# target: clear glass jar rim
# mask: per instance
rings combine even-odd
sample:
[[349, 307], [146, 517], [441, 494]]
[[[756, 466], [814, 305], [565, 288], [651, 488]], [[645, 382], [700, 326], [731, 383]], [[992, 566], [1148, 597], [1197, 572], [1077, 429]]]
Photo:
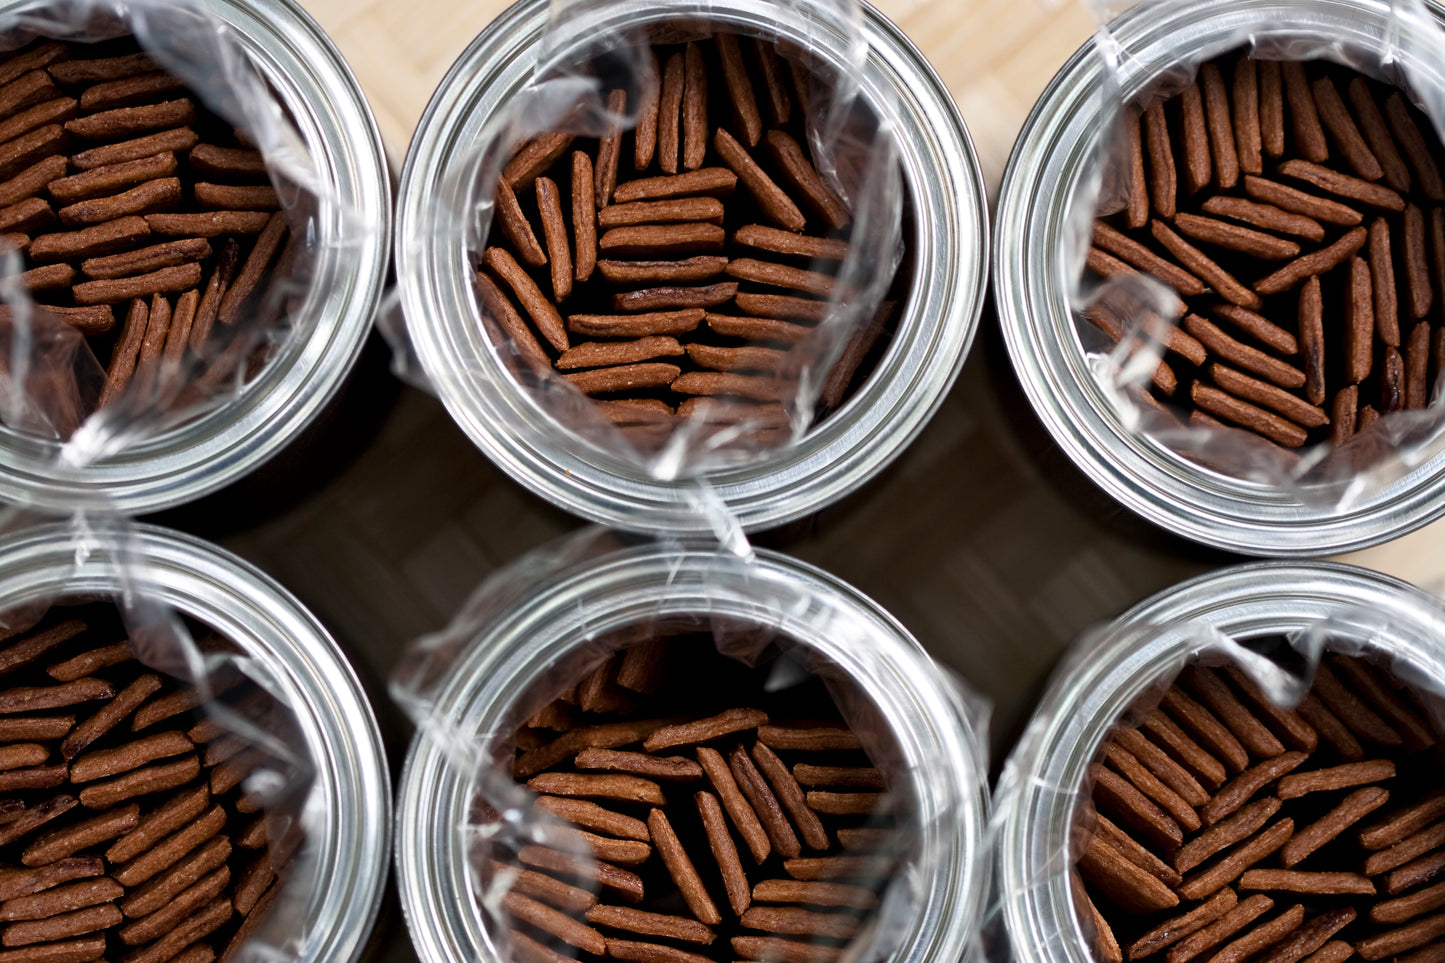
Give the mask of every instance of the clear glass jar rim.
[[[987, 859], [981, 859], [987, 776], [978, 752], [980, 738], [953, 688], [905, 629], [869, 599], [825, 573], [775, 553], [761, 552], [750, 566], [718, 551], [674, 551], [647, 546], [611, 554], [536, 587], [490, 620], [453, 668], [434, 703], [437, 726], [421, 725], [409, 752], [398, 793], [397, 854], [398, 883], [413, 942], [424, 963], [452, 963], [497, 955], [472, 891], [462, 826], [468, 809], [470, 781], [458, 772], [428, 732], [483, 739], [495, 734], [518, 692], [564, 654], [597, 631], [645, 618], [682, 614], [730, 617], [766, 625], [836, 663], [845, 674], [861, 681], [900, 742], [913, 793], [919, 797], [919, 821], [930, 856], [920, 860], [922, 879], [915, 888], [916, 914], [902, 950], [889, 958], [900, 963], [956, 961], [977, 931], [987, 883]], [[870, 647], [836, 642], [816, 628], [829, 622], [851, 624]], [[789, 608], [771, 605], [769, 593], [798, 602]], [[957, 815], [944, 827], [936, 816], [943, 811]]]
[[[872, 379], [847, 407], [794, 446], [747, 468], [719, 473], [707, 479], [750, 530], [779, 525], [810, 513], [858, 488], [900, 454], [940, 405], [971, 345], [983, 304], [989, 234], [982, 176], [973, 146], [956, 106], [926, 60], [893, 25], [865, 3], [863, 27], [871, 49], [863, 86], [899, 95], [894, 127], [906, 131], [901, 148], [906, 180], [921, 225], [916, 238], [919, 266], [900, 333]], [[594, 521], [652, 531], [705, 530], [708, 522], [684, 507], [679, 485], [653, 480], [575, 441], [540, 412], [490, 352], [466, 349], [477, 337], [465, 260], [445, 245], [431, 225], [438, 206], [430, 200], [443, 170], [471, 145], [478, 125], [530, 75], [546, 20], [547, 0], [520, 0], [493, 21], [459, 58], [427, 107], [408, 155], [398, 195], [396, 253], [402, 307], [420, 361], [454, 419], [481, 449], [509, 475], [560, 507]], [[713, 18], [789, 29], [772, 0], [671, 0], [668, 11], [686, 7]], [[658, 7], [613, 4], [603, 10], [606, 29], [660, 18]]]
[[80, 595], [148, 594], [226, 635], [260, 663], [287, 696], [316, 766], [313, 787], [304, 807], [318, 875], [303, 912], [305, 930], [298, 942], [297, 963], [348, 963], [360, 957], [377, 916], [387, 880], [391, 824], [391, 783], [377, 723], [356, 676], [325, 628], [287, 591], [251, 565], [201, 540], [153, 526], [137, 525], [131, 537], [99, 531], [78, 532], [63, 524], [45, 524], [0, 536], [0, 597], [5, 606]]
[[[1308, 506], [1258, 484], [1238, 481], [1197, 466], [1125, 431], [1086, 366], [1066, 296], [1065, 268], [1059, 257], [1061, 230], [1102, 125], [1104, 65], [1093, 38], [1072, 56], [1041, 95], [1017, 140], [1001, 187], [995, 223], [994, 297], [1013, 364], [1030, 402], [1059, 446], [1102, 489], [1150, 522], [1201, 543], [1248, 554], [1283, 557], [1318, 556], [1363, 548], [1396, 537], [1445, 514], [1445, 450], [1440, 451], [1372, 499], [1346, 512]], [[1387, 41], [1390, 4], [1376, 0], [1201, 0], [1194, 3], [1139, 3], [1109, 23], [1118, 46], [1121, 93], [1126, 97], [1181, 57], [1220, 43], [1246, 27], [1275, 37], [1303, 33], [1361, 49], [1381, 49]], [[1444, 89], [1441, 64], [1415, 64]], [[1435, 0], [1424, 0], [1438, 18], [1445, 9]]]
[[[0, 498], [58, 513], [99, 506], [139, 514], [177, 506], [210, 493], [255, 469], [302, 432], [341, 388], [363, 346], [384, 289], [391, 245], [391, 183], [380, 133], [361, 87], [333, 42], [295, 0], [189, 0], [230, 30], [291, 110], [349, 215], [324, 210], [319, 224], [323, 236], [314, 281], [304, 308], [315, 320], [305, 342], [290, 341], [275, 365], [219, 410], [78, 470], [59, 463], [58, 444], [0, 428]], [[0, 0], [0, 20], [11, 10], [35, 5], [35, 0]]]
[[1395, 629], [1382, 635], [1374, 625], [1355, 633], [1347, 620], [1331, 624], [1332, 635], [1445, 679], [1445, 603], [1408, 583], [1368, 570], [1332, 563], [1262, 562], [1237, 566], [1190, 580], [1143, 601], [1091, 638], [1086, 660], [1067, 661], [1049, 684], [995, 791], [995, 836], [1002, 915], [1018, 963], [1094, 963], [1093, 954], [1080, 929], [1069, 884], [1069, 835], [1086, 769], [1111, 727], [1133, 700], [1198, 649], [1199, 636], [1190, 626], [1209, 626], [1232, 638], [1289, 633], [1352, 610], [1386, 613]]

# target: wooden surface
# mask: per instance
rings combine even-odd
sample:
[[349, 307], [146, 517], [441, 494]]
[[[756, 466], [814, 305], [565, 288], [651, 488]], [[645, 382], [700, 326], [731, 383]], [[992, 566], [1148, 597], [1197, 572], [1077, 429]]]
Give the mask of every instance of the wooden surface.
[[[978, 339], [957, 385], [925, 431], [890, 469], [851, 498], [819, 515], [755, 540], [830, 569], [887, 607], [940, 659], [994, 702], [994, 765], [1011, 744], [1060, 653], [1082, 630], [1183, 579], [1239, 560], [1173, 538], [1137, 519], [1094, 488], [1047, 438], [1016, 383], [991, 310], [985, 310]], [[396, 772], [411, 733], [386, 696], [384, 681], [406, 641], [444, 626], [477, 584], [498, 567], [580, 525], [502, 476], [457, 429], [434, 399], [395, 380], [387, 370], [388, 352], [375, 338], [343, 394], [311, 431], [255, 476], [204, 501], [155, 519], [221, 542], [274, 575], [325, 621], [356, 663], [382, 718]], [[879, 5], [921, 45], [960, 102], [993, 193], [1017, 132], [1038, 92], [1092, 29], [1080, 6], [1036, 0], [887, 0]], [[437, 80], [503, 4], [495, 0], [301, 0], [336, 40], [364, 84], [396, 165]], [[1445, 527], [1438, 525], [1350, 559], [1435, 588], [1445, 583]], [[409, 950], [392, 900], [379, 931], [375, 959], [405, 958]]]
[[[966, 117], [990, 185], [995, 188], [1019, 128], [1037, 96], [1059, 65], [1091, 34], [1092, 20], [1076, 0], [880, 0], [874, 4], [913, 38], [952, 91]], [[441, 77], [476, 34], [509, 4], [504, 0], [299, 0], [335, 40], [365, 88], [394, 161], [401, 159], [420, 115]]]

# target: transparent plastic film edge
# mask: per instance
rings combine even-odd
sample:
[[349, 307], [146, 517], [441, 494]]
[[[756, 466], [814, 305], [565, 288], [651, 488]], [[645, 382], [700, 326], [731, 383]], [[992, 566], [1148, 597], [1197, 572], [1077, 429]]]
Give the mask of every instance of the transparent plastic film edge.
[[[80, 398], [94, 393], [107, 368], [72, 327], [39, 306], [24, 287], [11, 281], [0, 292], [7, 309], [0, 325], [0, 353], [8, 355], [9, 371], [23, 373], [24, 401], [19, 403], [11, 386], [2, 410], [6, 426], [56, 440], [53, 458], [69, 470], [81, 470], [239, 397], [248, 384], [245, 360], [259, 353], [271, 356], [311, 335], [307, 314], [298, 307], [317, 294], [310, 290], [317, 265], [360, 244], [367, 236], [362, 215], [342, 200], [233, 28], [192, 0], [32, 0], [9, 10], [0, 21], [0, 46], [11, 51], [39, 37], [81, 43], [106, 41], [131, 33], [158, 65], [174, 73], [212, 111], [248, 136], [260, 151], [290, 230], [290, 241], [279, 254], [271, 286], [226, 325], [217, 325], [206, 353], [164, 362], [164, 375], [133, 379], [115, 401], [86, 416]], [[17, 260], [7, 259], [0, 266], [8, 276], [19, 273]]]
[[[234, 958], [242, 963], [301, 958], [311, 935], [304, 915], [319, 874], [321, 826], [325, 824], [327, 801], [313, 785], [318, 765], [297, 733], [286, 688], [259, 660], [229, 646], [203, 645], [174, 606], [157, 598], [155, 587], [164, 577], [131, 520], [119, 515], [98, 516], [77, 512], [71, 526], [83, 535], [76, 543], [93, 545], [115, 569], [120, 584], [115, 600], [136, 659], [148, 667], [194, 685], [204, 707], [204, 719], [220, 733], [216, 738], [238, 740], [255, 764], [239, 785], [263, 800], [267, 850], [276, 857], [278, 875], [285, 871], [283, 887]], [[228, 696], [239, 681], [254, 684], [268, 699], [256, 701]]]

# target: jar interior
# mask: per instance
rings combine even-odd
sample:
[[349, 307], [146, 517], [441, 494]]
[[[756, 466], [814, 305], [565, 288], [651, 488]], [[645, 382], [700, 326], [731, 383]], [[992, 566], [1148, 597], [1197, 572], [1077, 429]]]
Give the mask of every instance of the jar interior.
[[[489, 231], [466, 255], [480, 282], [478, 309], [489, 344], [552, 423], [606, 450], [616, 447], [614, 424], [639, 453], [656, 451], [686, 422], [700, 451], [762, 451], [793, 439], [790, 411], [804, 376], [823, 389], [807, 419], [818, 425], [856, 398], [889, 349], [914, 285], [917, 223], [905, 173], [879, 142], [879, 119], [864, 99], [842, 96], [831, 65], [753, 27], [681, 19], [605, 39], [620, 46], [551, 66], [535, 84], [569, 91], [564, 81], [585, 78], [610, 91], [605, 106], [594, 93], [571, 104], [541, 98], [526, 109], [558, 118], [539, 135], [534, 116], [515, 118], [514, 126], [537, 136], [491, 145], [499, 156], [479, 167], [479, 183], [490, 184], [502, 168], [504, 183]], [[800, 218], [795, 224], [777, 210], [778, 202], [744, 186], [699, 189], [629, 201], [633, 187], [668, 175], [661, 159], [642, 161], [638, 130], [648, 96], [667, 98], [689, 49], [707, 93], [704, 99], [706, 141], [674, 171], [729, 172], [712, 133], [725, 128]], [[622, 183], [614, 199], [599, 185], [598, 238], [585, 242], [577, 232], [578, 178], [590, 172], [596, 182]], [[561, 307], [572, 337], [542, 331], [540, 316]], [[737, 229], [775, 231], [781, 225], [808, 238], [773, 236], [743, 244]], [[558, 377], [570, 380], [599, 403], [595, 406], [553, 389]], [[850, 335], [819, 335], [818, 321], [847, 316]], [[581, 278], [581, 249], [600, 244], [596, 272]], [[789, 181], [801, 167], [817, 178], [814, 192]], [[825, 126], [832, 153], [822, 157], [811, 134]], [[578, 266], [572, 278], [555, 274], [559, 253]], [[536, 148], [560, 133], [568, 140], [549, 154]], [[861, 203], [857, 220], [826, 208]], [[837, 260], [851, 245], [868, 254], [862, 260]], [[514, 262], [498, 270], [494, 249], [505, 249]], [[752, 104], [754, 119], [739, 120], [743, 102]], [[741, 61], [723, 61], [724, 41]], [[622, 244], [628, 231], [638, 235], [637, 248]], [[548, 184], [545, 196], [532, 186], [539, 175]], [[620, 111], [627, 117], [619, 126], [605, 114]], [[654, 72], [666, 91], [646, 86]], [[557, 307], [532, 310], [539, 298]], [[777, 141], [803, 152], [794, 158]], [[828, 248], [818, 255], [808, 237]], [[684, 136], [690, 106], [682, 105]], [[534, 152], [541, 161], [518, 165]], [[749, 93], [737, 93], [740, 75]], [[836, 306], [856, 302], [845, 315]], [[649, 231], [662, 240], [640, 240]]]
[[[603, 943], [566, 943], [521, 895], [557, 904], [556, 884], [564, 882], [589, 904], [578, 913], [610, 951], [619, 939], [624, 953], [640, 939], [721, 959], [736, 954], [801, 952], [831, 958], [862, 945], [898, 908], [885, 897], [890, 882], [917, 848], [912, 789], [896, 742], [870, 697], [826, 658], [769, 628], [730, 619], [671, 617], [596, 633], [520, 692], [490, 750], [497, 769], [515, 778], [479, 778], [470, 816], [486, 844], [472, 851], [472, 886], [479, 905], [504, 908], [502, 923], [526, 947], [538, 943], [570, 958], [588, 959]], [[610, 775], [627, 778], [629, 798], [591, 796], [594, 784]], [[647, 930], [638, 909], [670, 919]], [[679, 869], [678, 851], [695, 868], [690, 876]], [[589, 798], [609, 811], [600, 818]]]
[[[1164, 677], [1140, 695], [1108, 735], [1086, 778], [1090, 795], [1081, 796], [1070, 834], [1071, 879], [1080, 936], [1098, 961], [1149, 958], [1185, 960], [1235, 952], [1266, 959], [1291, 949], [1376, 959], [1408, 952], [1437, 953], [1430, 921], [1445, 864], [1445, 786], [1435, 761], [1445, 734], [1445, 701], [1439, 683], [1406, 662], [1392, 664], [1353, 641], [1330, 640], [1302, 702], [1286, 710], [1265, 693], [1282, 679], [1259, 680], [1213, 654], [1191, 661], [1178, 677]], [[1310, 674], [1310, 663], [1284, 635], [1260, 635], [1240, 641], [1290, 673]]]
[[[1241, 48], [1233, 38], [1201, 43], [1186, 58], [1128, 78], [1129, 107], [1101, 148], [1102, 188], [1094, 197], [1089, 177], [1077, 184], [1072, 207], [1089, 206], [1097, 220], [1085, 276], [1064, 281], [1086, 307], [1076, 321], [1079, 352], [1136, 357], [1128, 372], [1095, 364], [1087, 377], [1113, 377], [1134, 399], [1144, 443], [1216, 491], [1245, 489], [1265, 500], [1278, 485], [1311, 491], [1311, 500], [1353, 497], [1350, 481], [1374, 473], [1373, 489], [1386, 487], [1404, 470], [1390, 465], [1427, 460], [1442, 447], [1437, 386], [1445, 361], [1440, 306], [1432, 291], [1445, 283], [1426, 263], [1444, 263], [1429, 241], [1442, 194], [1428, 175], [1445, 156], [1430, 118], [1411, 101], [1437, 104], [1433, 72], [1382, 60], [1377, 52], [1344, 40], [1274, 24]], [[1267, 71], [1282, 111], [1270, 123], [1252, 115], [1252, 144], [1246, 152], [1240, 104], [1257, 111], [1270, 102], [1258, 84]], [[1359, 129], [1364, 128], [1383, 158], [1382, 140], [1400, 163], [1389, 175], [1352, 166], [1371, 151]], [[1394, 146], [1402, 123], [1418, 132], [1418, 148], [1402, 159]], [[1318, 252], [1335, 259], [1327, 269], [1303, 269], [1294, 281], [1281, 277]], [[1137, 351], [1169, 327], [1158, 320], [1183, 310], [1182, 324], [1163, 343]], [[1282, 94], [1277, 82], [1281, 61], [1287, 78], [1296, 62], [1309, 72]], [[1259, 134], [1272, 123], [1283, 140], [1260, 153]], [[1141, 273], [1160, 278], [1171, 291], [1147, 290], [1133, 281]], [[1398, 107], [1387, 122], [1379, 109], [1398, 89], [1406, 92]], [[1374, 275], [1376, 296], [1355, 297], [1363, 274]], [[1382, 415], [1399, 413], [1383, 430], [1367, 431]], [[1301, 140], [1306, 113], [1318, 143]], [[1314, 445], [1337, 447], [1298, 458], [1297, 450]], [[1360, 305], [1371, 306], [1380, 333], [1360, 314]], [[1346, 175], [1337, 183], [1302, 179]], [[1314, 321], [1304, 321], [1310, 296]], [[1367, 329], [1357, 349], [1355, 329]], [[1096, 404], [1113, 404], [1096, 391]]]
[[3, 898], [10, 901], [3, 933], [7, 945], [35, 945], [37, 952], [91, 951], [115, 954], [162, 949], [182, 938], [220, 954], [253, 940], [284, 948], [297, 936], [302, 899], [277, 900], [284, 888], [300, 885], [314, 872], [302, 814], [316, 772], [297, 718], [233, 641], [192, 619], [144, 624], [140, 616], [123, 621], [113, 601], [79, 595], [11, 609], [3, 618], [8, 638], [0, 654], [8, 687], [0, 690], [0, 754], [8, 760], [0, 782], [0, 861], [4, 863]]
[[[93, 102], [99, 114], [122, 105], [160, 111], [187, 97], [194, 105], [194, 119], [160, 130], [73, 141], [67, 177], [49, 185], [66, 232], [90, 223], [70, 193], [75, 176], [93, 170], [88, 154], [108, 172], [152, 163], [158, 176], [133, 190], [158, 189], [177, 176], [176, 198], [128, 202], [129, 193], [86, 201], [93, 205], [126, 203], [127, 214], [108, 226], [135, 225], [133, 234], [76, 255], [32, 253], [29, 233], [20, 248], [24, 270], [73, 267], [76, 285], [33, 291], [36, 306], [66, 311], [111, 305], [113, 321], [92, 331], [66, 317], [40, 313], [22, 330], [6, 314], [0, 353], [17, 365], [15, 354], [29, 342], [26, 404], [3, 411], [8, 444], [43, 457], [50, 443], [66, 440], [103, 401], [117, 410], [111, 425], [145, 423], [141, 448], [162, 448], [230, 422], [217, 410], [275, 384], [296, 356], [317, 296], [313, 282], [322, 270], [325, 203], [316, 193], [316, 171], [297, 168], [314, 161], [292, 157], [262, 166], [249, 135], [209, 109], [202, 100], [225, 101], [236, 112], [235, 98], [251, 90], [262, 92], [270, 104], [246, 104], [248, 111], [286, 129], [283, 136], [304, 149], [316, 136], [293, 109], [294, 100], [271, 72], [239, 49], [257, 83], [198, 91], [173, 77], [175, 86], [150, 96], [140, 86], [166, 76], [163, 65], [138, 59], [143, 52], [134, 36], [89, 42], [62, 40], [66, 53], [51, 69], [62, 72], [61, 90], [81, 98], [83, 116]], [[137, 327], [128, 322], [137, 300], [90, 289], [105, 285], [161, 288], [137, 295], [144, 306]], [[43, 37], [4, 58], [10, 63], [55, 45]], [[226, 229], [184, 222], [184, 215], [209, 214], [233, 225]], [[96, 70], [119, 79], [91, 79], [81, 61], [101, 61]], [[194, 56], [194, 51], [167, 49], [160, 59]], [[34, 229], [22, 225], [38, 241], [51, 231], [39, 223]], [[204, 269], [194, 280], [178, 276], [195, 265]], [[155, 154], [129, 159], [153, 140]], [[129, 60], [150, 73], [127, 74]], [[120, 191], [146, 172], [139, 172], [112, 190]], [[136, 94], [117, 88], [136, 84]]]

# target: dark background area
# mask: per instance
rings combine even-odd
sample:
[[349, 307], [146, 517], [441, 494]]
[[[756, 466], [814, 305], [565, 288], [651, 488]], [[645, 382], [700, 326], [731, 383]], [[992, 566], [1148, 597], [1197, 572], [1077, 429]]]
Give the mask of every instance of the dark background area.
[[[1118, 506], [1078, 472], [1046, 435], [1015, 381], [995, 320], [986, 315], [966, 366], [938, 413], [917, 439], [883, 474], [837, 505], [783, 528], [755, 535], [755, 544], [797, 556], [845, 578], [897, 616], [930, 651], [995, 705], [992, 741], [996, 764], [1013, 740], [1059, 653], [1081, 630], [1180, 580], [1237, 559], [1171, 537]], [[310, 430], [254, 475], [210, 497], [148, 519], [216, 541], [277, 578], [329, 626], [372, 693], [398, 769], [410, 732], [386, 696], [385, 680], [408, 641], [444, 626], [470, 593], [495, 569], [583, 524], [510, 481], [473, 446], [433, 397], [397, 380], [389, 371], [390, 351], [374, 336], [342, 393]]]

